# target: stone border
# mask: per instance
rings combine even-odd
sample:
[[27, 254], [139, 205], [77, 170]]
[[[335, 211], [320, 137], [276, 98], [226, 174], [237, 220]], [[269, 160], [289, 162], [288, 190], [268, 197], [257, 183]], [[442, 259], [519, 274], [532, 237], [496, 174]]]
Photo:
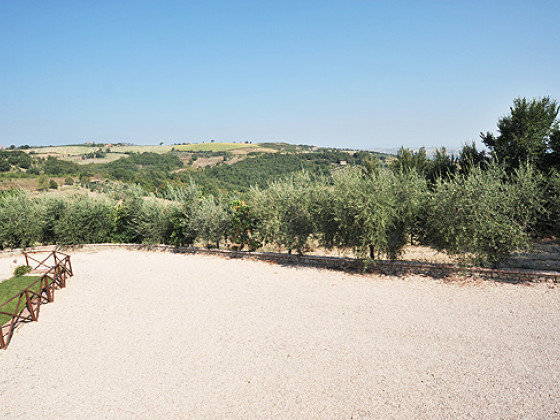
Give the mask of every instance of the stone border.
[[[123, 244], [85, 244], [83, 245], [57, 246], [52, 245], [33, 247], [25, 250], [50, 251], [68, 251], [118, 249], [140, 250], [192, 254], [199, 254], [214, 255], [229, 258], [239, 258], [265, 261], [294, 266], [306, 266], [344, 271], [376, 273], [386, 275], [424, 275], [436, 278], [444, 278], [466, 276], [472, 276], [481, 278], [485, 280], [513, 283], [560, 283], [560, 272], [531, 270], [527, 269], [492, 269], [476, 267], [462, 267], [457, 265], [383, 260], [369, 262], [357, 259], [308, 255], [293, 255], [280, 253], [262, 252], [252, 252], [212, 249], [192, 247], [177, 247], [166, 245]], [[0, 255], [10, 256], [21, 253], [22, 249], [14, 250], [0, 251]]]

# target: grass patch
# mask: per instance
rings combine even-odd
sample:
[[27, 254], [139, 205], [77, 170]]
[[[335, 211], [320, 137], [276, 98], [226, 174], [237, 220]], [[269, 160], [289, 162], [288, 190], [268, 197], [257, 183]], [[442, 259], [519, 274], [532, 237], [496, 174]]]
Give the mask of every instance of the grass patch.
[[201, 152], [222, 152], [248, 148], [254, 148], [260, 146], [254, 144], [238, 143], [200, 143], [202, 144], [180, 145], [175, 145], [174, 149], [178, 151]]
[[[0, 284], [0, 305], [25, 289], [31, 284], [37, 280], [41, 276], [15, 276], [1, 283]], [[14, 299], [8, 304], [2, 308], [2, 311], [10, 312], [13, 311], [16, 307], [18, 299]], [[0, 314], [0, 325], [3, 325], [11, 319], [9, 315]], [[40, 289], [40, 282], [34, 286], [32, 290], [38, 293]]]

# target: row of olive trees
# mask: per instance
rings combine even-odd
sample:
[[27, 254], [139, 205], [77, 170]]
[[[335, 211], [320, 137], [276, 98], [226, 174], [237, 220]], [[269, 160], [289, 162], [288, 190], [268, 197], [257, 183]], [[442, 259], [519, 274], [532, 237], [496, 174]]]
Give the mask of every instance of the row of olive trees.
[[159, 199], [153, 196], [145, 196], [140, 189], [133, 188], [117, 197], [112, 197], [108, 195], [31, 198], [27, 193], [17, 190], [8, 191], [0, 194], [0, 249], [25, 247], [37, 244], [67, 244], [100, 243], [106, 242], [187, 245], [193, 244], [196, 239], [208, 244], [217, 244], [227, 235], [228, 207], [224, 201], [211, 197], [203, 197], [199, 192], [191, 198], [187, 197], [186, 189], [182, 190], [182, 201], [174, 201]]
[[[323, 246], [355, 249], [361, 256], [397, 258], [408, 241], [415, 240], [466, 260], [471, 260], [478, 264], [494, 266], [508, 257], [512, 251], [527, 249], [530, 245], [536, 224], [543, 219], [553, 220], [560, 227], [559, 211], [552, 215], [550, 209], [558, 209], [560, 202], [560, 176], [556, 175], [548, 181], [530, 166], [523, 167], [508, 175], [502, 168], [494, 165], [487, 169], [474, 168], [469, 174], [458, 175], [446, 180], [440, 179], [429, 189], [425, 178], [414, 171], [365, 171], [356, 167], [335, 173], [331, 181], [312, 180], [304, 174], [273, 183], [268, 189], [252, 189], [249, 201], [256, 224], [255, 234], [260, 242], [277, 244], [300, 253], [306, 251], [310, 238], [315, 237]], [[550, 194], [544, 193], [548, 183]]]
[[66, 197], [31, 198], [22, 191], [9, 191], [0, 195], [0, 248], [24, 247], [35, 244], [70, 244], [112, 242], [187, 245], [198, 243], [217, 247], [226, 242], [236, 249], [254, 250], [267, 243], [300, 253], [307, 252], [312, 241], [329, 248], [335, 247], [354, 250], [363, 257], [378, 258], [397, 258], [408, 241], [416, 241], [464, 258], [469, 258], [482, 265], [496, 265], [513, 251], [528, 248], [536, 225], [546, 223], [560, 231], [560, 174], [545, 178], [527, 165], [509, 174], [494, 164], [484, 171], [476, 168], [468, 173], [440, 179], [428, 188], [426, 179], [413, 170], [402, 171], [349, 168], [335, 172], [332, 177], [314, 179], [304, 173], [273, 182], [265, 189], [254, 187], [244, 201], [231, 197], [203, 196], [199, 187], [193, 183], [181, 188], [168, 187], [164, 197], [146, 196], [139, 187], [92, 197], [81, 195]]
[[112, 230], [111, 216], [113, 209], [112, 203], [104, 197], [93, 199], [86, 196], [76, 196], [69, 200], [65, 200], [57, 198], [31, 199], [27, 193], [17, 190], [11, 190], [0, 195], [0, 248], [9, 248], [24, 247], [40, 243], [74, 244], [81, 243], [96, 243], [105, 241], [110, 237]]

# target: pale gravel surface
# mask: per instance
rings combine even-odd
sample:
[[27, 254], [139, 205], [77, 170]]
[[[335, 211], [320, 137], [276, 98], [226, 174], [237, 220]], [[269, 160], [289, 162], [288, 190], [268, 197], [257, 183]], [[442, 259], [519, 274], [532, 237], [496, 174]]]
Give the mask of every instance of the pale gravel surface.
[[68, 287], [56, 293], [55, 303], [42, 307], [39, 322], [24, 325], [16, 334], [8, 350], [0, 352], [0, 418], [12, 419], [43, 418], [53, 419], [102, 418], [280, 418], [284, 419], [333, 418], [560, 418], [560, 289], [542, 285], [533, 286], [469, 282], [447, 283], [431, 279], [365, 276], [307, 268], [283, 267], [262, 262], [224, 259], [217, 257], [113, 250], [98, 252], [76, 252], [71, 255], [76, 276], [68, 281]]

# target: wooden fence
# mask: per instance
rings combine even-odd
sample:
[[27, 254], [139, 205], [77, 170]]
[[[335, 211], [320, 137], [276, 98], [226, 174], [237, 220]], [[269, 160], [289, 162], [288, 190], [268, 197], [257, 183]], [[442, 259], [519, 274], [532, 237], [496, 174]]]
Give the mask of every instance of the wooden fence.
[[[66, 287], [66, 279], [73, 275], [72, 267], [69, 255], [57, 251], [47, 252], [36, 251], [32, 252], [23, 252], [25, 258], [26, 264], [32, 267], [31, 273], [42, 273], [41, 277], [33, 282], [25, 289], [20, 292], [0, 305], [0, 315], [8, 315], [11, 319], [6, 323], [0, 327], [0, 349], [6, 349], [9, 344], [17, 325], [26, 322], [38, 321], [41, 304], [46, 303], [53, 302], [55, 290]], [[8, 309], [8, 305], [16, 300], [17, 302], [14, 309]]]

